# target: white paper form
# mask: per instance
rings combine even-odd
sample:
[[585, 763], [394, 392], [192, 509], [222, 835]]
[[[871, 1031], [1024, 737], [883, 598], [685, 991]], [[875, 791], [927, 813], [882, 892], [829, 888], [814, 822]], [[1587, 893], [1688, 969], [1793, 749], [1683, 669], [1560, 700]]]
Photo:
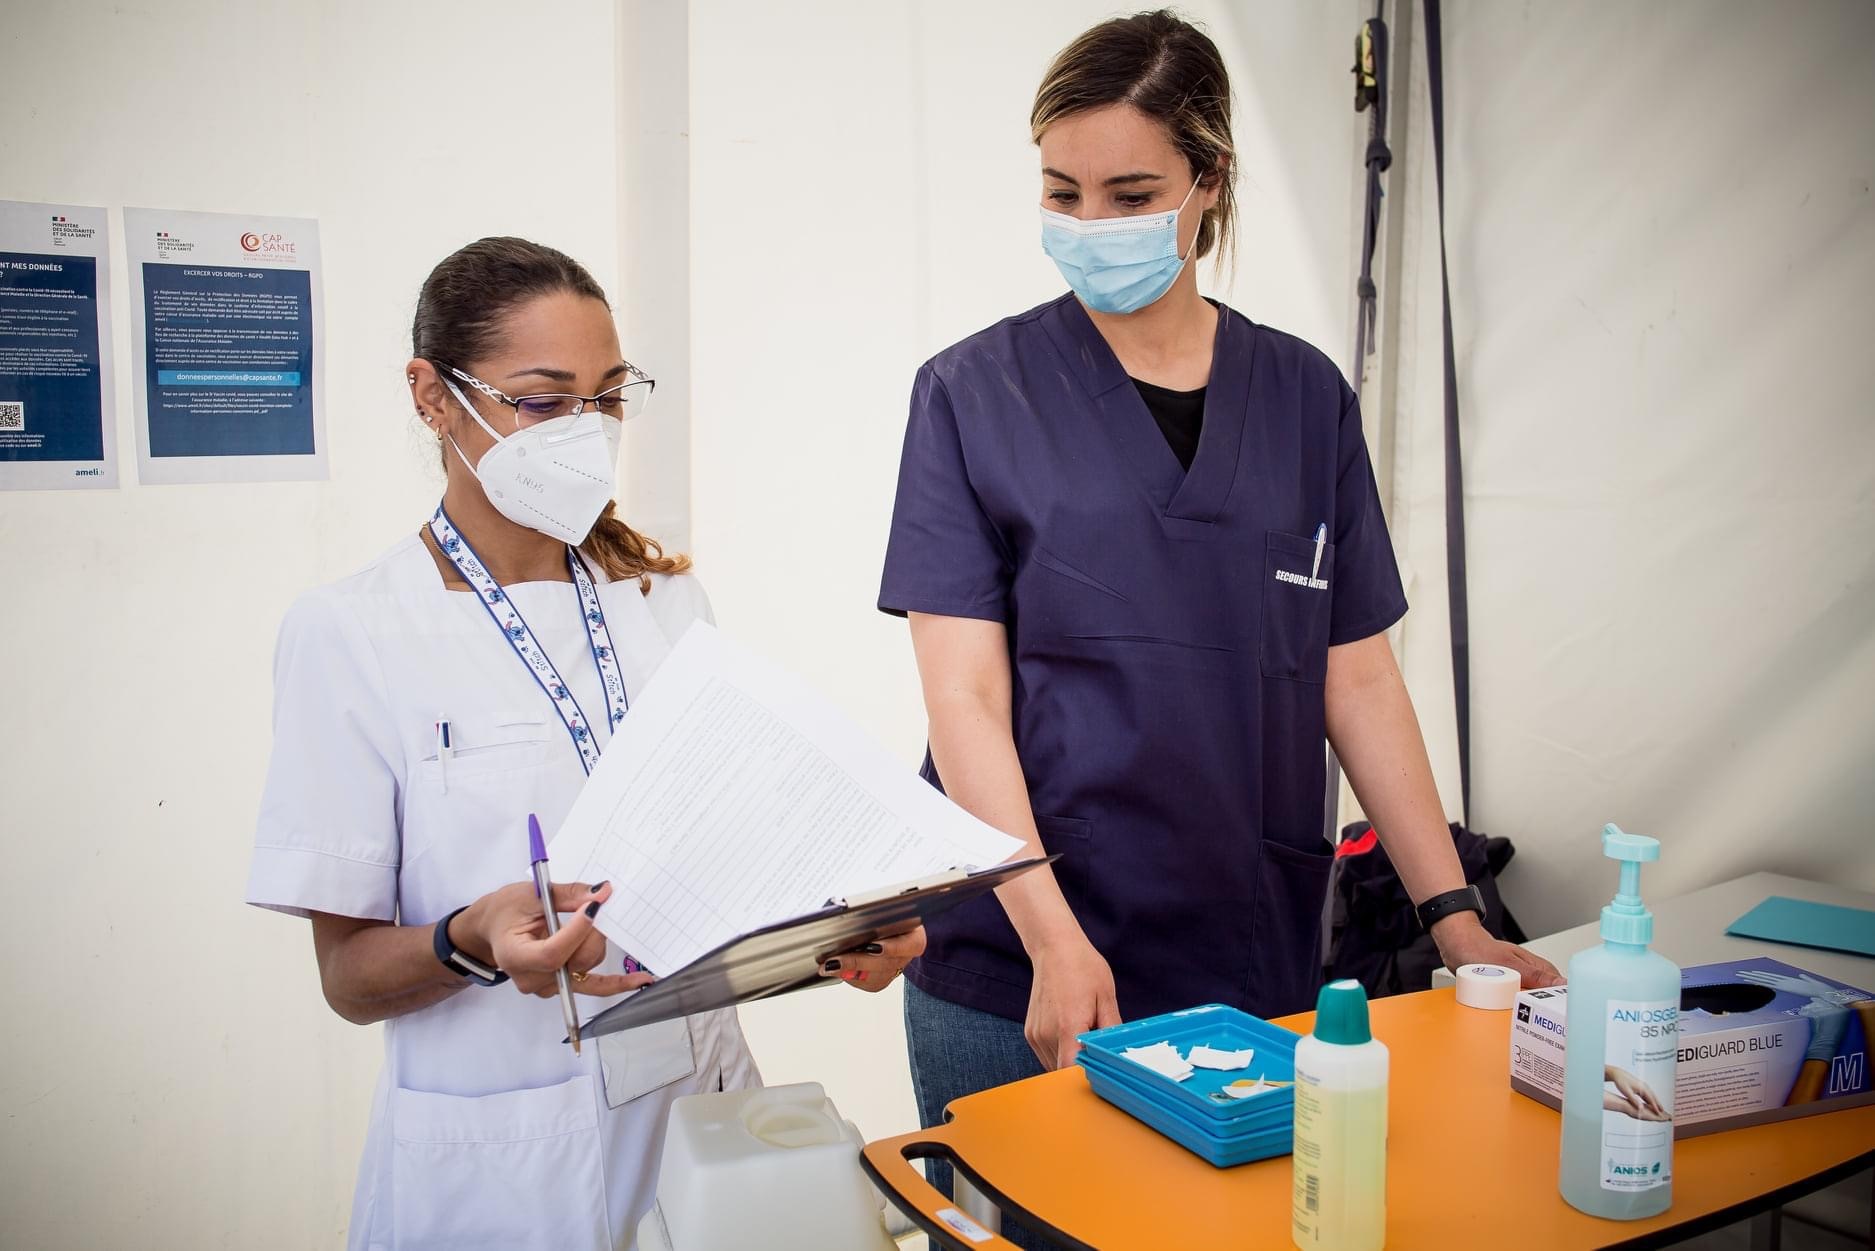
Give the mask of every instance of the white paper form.
[[957, 867], [982, 868], [1005, 862], [1022, 844], [963, 811], [879, 746], [812, 689], [700, 623], [691, 627], [637, 699], [549, 847], [554, 875], [560, 880], [611, 881], [615, 892], [595, 920], [600, 931], [654, 973], [671, 973], [739, 934], [820, 909], [828, 901]]

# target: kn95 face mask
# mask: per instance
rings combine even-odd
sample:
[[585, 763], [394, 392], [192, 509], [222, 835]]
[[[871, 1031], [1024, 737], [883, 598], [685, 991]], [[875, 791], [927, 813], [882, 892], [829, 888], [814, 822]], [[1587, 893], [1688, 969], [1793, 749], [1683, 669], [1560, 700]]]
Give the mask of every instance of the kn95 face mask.
[[477, 462], [471, 462], [451, 436], [451, 445], [482, 487], [491, 504], [507, 519], [576, 547], [584, 541], [611, 498], [622, 422], [592, 407], [535, 424], [503, 436], [492, 428], [454, 382], [443, 380], [453, 396], [495, 442]]

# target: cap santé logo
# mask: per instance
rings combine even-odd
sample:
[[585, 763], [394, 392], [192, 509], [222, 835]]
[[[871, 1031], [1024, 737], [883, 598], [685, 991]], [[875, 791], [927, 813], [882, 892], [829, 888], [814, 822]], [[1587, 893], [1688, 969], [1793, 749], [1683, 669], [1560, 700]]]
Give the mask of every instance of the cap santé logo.
[[283, 234], [272, 232], [259, 233], [246, 231], [240, 238], [240, 244], [243, 250], [264, 259], [288, 259], [296, 257], [297, 251], [296, 243]]

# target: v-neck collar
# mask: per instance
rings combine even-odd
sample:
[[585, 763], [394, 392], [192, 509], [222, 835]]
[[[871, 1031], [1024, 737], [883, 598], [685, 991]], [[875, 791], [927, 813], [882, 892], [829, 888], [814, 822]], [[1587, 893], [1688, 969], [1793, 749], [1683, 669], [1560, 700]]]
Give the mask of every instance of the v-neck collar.
[[1247, 414], [1255, 344], [1255, 325], [1220, 303], [1211, 372], [1207, 385], [1202, 429], [1191, 469], [1185, 471], [1167, 443], [1136, 387], [1077, 299], [1071, 293], [1056, 302], [1041, 318], [1045, 330], [1070, 367], [1069, 371], [1098, 414], [1098, 421], [1160, 514], [1168, 518], [1213, 523], [1227, 502], [1237, 471]]

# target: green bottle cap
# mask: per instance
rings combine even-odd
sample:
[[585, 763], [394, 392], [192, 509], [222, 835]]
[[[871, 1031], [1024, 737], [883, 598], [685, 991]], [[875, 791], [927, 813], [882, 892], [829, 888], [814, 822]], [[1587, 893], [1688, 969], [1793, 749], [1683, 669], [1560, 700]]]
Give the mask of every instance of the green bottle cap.
[[1369, 1020], [1368, 999], [1360, 982], [1350, 979], [1342, 979], [1323, 986], [1318, 994], [1317, 1013], [1313, 1034], [1320, 1041], [1336, 1045], [1360, 1045], [1372, 1040]]

